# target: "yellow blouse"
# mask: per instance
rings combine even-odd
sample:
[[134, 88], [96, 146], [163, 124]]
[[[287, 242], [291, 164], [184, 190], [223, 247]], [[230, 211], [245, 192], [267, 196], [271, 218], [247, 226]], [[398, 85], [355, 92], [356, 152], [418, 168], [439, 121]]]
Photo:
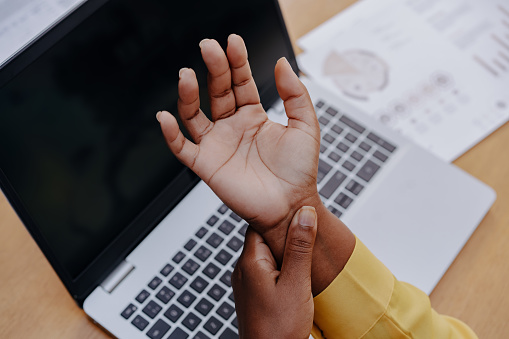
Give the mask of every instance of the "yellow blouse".
[[466, 325], [457, 319], [439, 314], [431, 308], [429, 297], [424, 292], [409, 284], [398, 281], [386, 267], [368, 250], [366, 246], [356, 239], [356, 245], [351, 257], [342, 271], [336, 278], [324, 291], [314, 298], [315, 312], [312, 336], [318, 339], [325, 338], [329, 339], [344, 338], [477, 338], [474, 332]]

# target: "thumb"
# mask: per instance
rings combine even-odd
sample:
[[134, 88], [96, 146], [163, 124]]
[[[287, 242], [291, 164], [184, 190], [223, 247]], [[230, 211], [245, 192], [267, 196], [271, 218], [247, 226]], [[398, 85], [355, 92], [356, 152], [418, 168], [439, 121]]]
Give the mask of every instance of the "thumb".
[[298, 211], [293, 218], [288, 231], [279, 281], [282, 282], [290, 282], [297, 286], [305, 286], [310, 288], [311, 284], [311, 269], [313, 249], [317, 231], [317, 215], [314, 207], [305, 206]]
[[275, 77], [277, 90], [284, 103], [286, 113], [289, 119], [288, 126], [308, 130], [313, 135], [319, 134], [319, 125], [313, 104], [306, 88], [295, 73], [286, 58], [282, 58], [278, 60], [275, 69]]

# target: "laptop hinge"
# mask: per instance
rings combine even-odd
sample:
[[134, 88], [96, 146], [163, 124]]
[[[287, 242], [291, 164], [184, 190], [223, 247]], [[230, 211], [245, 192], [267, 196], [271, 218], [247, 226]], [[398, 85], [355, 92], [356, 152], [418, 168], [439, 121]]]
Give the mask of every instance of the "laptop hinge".
[[103, 282], [101, 286], [107, 293], [112, 293], [115, 288], [133, 271], [135, 267], [130, 263], [124, 260], [117, 267]]

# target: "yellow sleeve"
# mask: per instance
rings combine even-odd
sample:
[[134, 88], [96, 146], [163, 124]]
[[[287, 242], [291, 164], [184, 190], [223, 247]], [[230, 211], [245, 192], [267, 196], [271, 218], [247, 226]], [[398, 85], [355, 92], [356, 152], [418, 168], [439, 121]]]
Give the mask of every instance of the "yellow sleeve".
[[475, 334], [467, 325], [456, 319], [439, 314], [431, 308], [429, 297], [424, 292], [409, 284], [396, 280], [392, 273], [356, 238], [356, 245], [351, 257], [341, 273], [336, 278], [324, 291], [314, 298], [315, 312], [312, 336], [317, 339], [324, 338], [330, 339], [343, 338], [478, 338]]

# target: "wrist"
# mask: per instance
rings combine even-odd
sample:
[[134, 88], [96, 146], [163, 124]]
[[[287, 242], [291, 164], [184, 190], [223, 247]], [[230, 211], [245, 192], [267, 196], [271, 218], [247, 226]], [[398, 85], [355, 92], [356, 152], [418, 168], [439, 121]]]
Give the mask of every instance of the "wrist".
[[289, 226], [294, 216], [301, 207], [306, 206], [314, 207], [317, 212], [318, 217], [319, 216], [318, 212], [323, 210], [328, 211], [322, 202], [317, 192], [316, 191], [305, 198], [301, 199], [296, 203], [290, 207], [284, 218], [275, 225], [263, 233], [261, 234], [271, 251], [279, 267], [281, 266], [286, 240], [286, 238]]
[[346, 225], [323, 205], [317, 209], [318, 223], [317, 234], [313, 251], [312, 274], [312, 288], [313, 296], [317, 295], [327, 288], [332, 282], [342, 271], [349, 259], [355, 247], [356, 240], [354, 235]]

